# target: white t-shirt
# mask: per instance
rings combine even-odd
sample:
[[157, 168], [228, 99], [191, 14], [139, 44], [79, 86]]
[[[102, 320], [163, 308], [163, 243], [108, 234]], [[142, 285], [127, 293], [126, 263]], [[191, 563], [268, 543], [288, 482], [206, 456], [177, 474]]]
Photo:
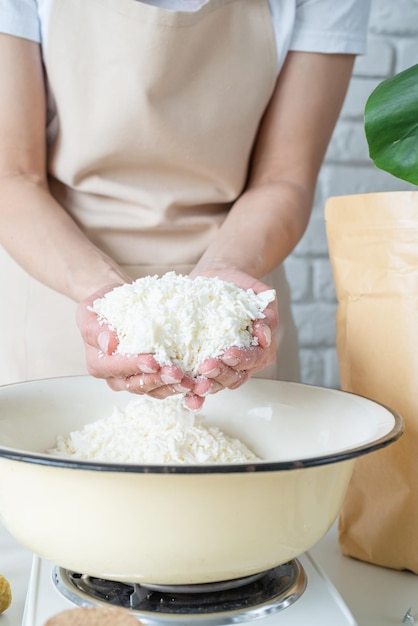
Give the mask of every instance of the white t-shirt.
[[[371, 0], [269, 0], [275, 34], [278, 57], [278, 70], [288, 49], [309, 52], [360, 54], [366, 53], [367, 29]], [[53, 0], [0, 0], [0, 32], [40, 42], [45, 50], [47, 41], [50, 10]], [[195, 11], [207, 0], [138, 0], [170, 10], [185, 11]], [[286, 42], [289, 24], [293, 25], [291, 40]]]
[[[278, 61], [277, 68], [279, 72], [289, 49], [307, 52], [361, 54], [366, 53], [367, 29], [371, 0], [269, 0], [275, 36]], [[49, 19], [53, 0], [0, 0], [0, 32], [35, 41], [41, 43], [44, 54], [47, 46]], [[208, 0], [131, 0], [145, 2], [168, 10], [185, 11], [195, 11]], [[56, 108], [54, 99], [47, 80], [47, 98], [48, 140], [52, 139], [56, 130]]]

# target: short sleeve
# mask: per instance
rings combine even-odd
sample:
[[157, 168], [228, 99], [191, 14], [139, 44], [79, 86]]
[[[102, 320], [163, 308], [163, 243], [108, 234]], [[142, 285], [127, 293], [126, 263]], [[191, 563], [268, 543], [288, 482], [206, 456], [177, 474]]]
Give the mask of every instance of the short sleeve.
[[290, 50], [310, 52], [331, 53], [365, 54], [367, 46], [367, 33], [370, 10], [371, 0], [296, 0], [296, 15], [294, 31], [290, 46]]
[[41, 41], [40, 25], [39, 20], [36, 0], [0, 0], [0, 33], [8, 34], [38, 42]]

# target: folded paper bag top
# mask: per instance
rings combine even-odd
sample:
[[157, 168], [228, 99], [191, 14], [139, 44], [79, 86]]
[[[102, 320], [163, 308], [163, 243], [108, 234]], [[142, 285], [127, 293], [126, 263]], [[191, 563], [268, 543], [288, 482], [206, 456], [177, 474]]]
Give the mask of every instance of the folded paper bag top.
[[357, 460], [339, 520], [339, 542], [343, 554], [385, 567], [410, 570], [418, 573], [418, 191], [363, 194], [330, 198], [325, 207], [326, 227], [330, 258], [338, 301], [336, 338], [341, 388], [384, 404], [400, 414], [405, 424], [405, 433], [394, 445]]

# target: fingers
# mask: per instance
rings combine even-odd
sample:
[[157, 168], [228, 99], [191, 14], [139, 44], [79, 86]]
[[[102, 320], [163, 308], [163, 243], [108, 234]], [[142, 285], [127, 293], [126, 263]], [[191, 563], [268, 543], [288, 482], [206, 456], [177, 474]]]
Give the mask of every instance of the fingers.
[[[76, 322], [85, 343], [92, 346], [100, 347], [104, 354], [111, 354], [116, 349], [117, 343], [117, 338], [116, 333], [112, 332], [109, 327], [99, 322], [97, 315], [91, 308], [95, 299], [104, 296], [106, 292], [110, 291], [117, 285], [113, 284], [106, 287], [90, 296], [84, 300], [78, 305], [76, 313]], [[100, 336], [100, 344], [99, 341], [99, 334]]]
[[148, 394], [158, 398], [164, 398], [170, 395], [181, 393], [190, 393], [193, 387], [193, 380], [189, 377], [184, 375], [183, 371], [178, 366], [166, 366], [159, 368], [158, 372], [150, 373], [137, 372], [127, 376], [111, 376], [107, 377], [108, 385], [114, 390], [118, 391], [123, 390], [138, 394]]
[[194, 394], [190, 394], [185, 396], [185, 403], [186, 407], [193, 411], [199, 411], [202, 407], [204, 403], [204, 397], [201, 397]]
[[153, 355], [126, 355], [117, 353], [107, 354], [103, 353], [101, 349], [97, 347], [85, 344], [86, 360], [88, 370], [91, 375], [97, 378], [119, 378], [123, 379], [140, 374], [147, 374], [152, 375], [158, 374], [161, 368], [155, 359]]
[[252, 371], [261, 369], [267, 365], [271, 357], [270, 350], [257, 346], [249, 348], [240, 348], [234, 347], [227, 350], [220, 358], [221, 363], [225, 366], [235, 371]]
[[259, 322], [254, 323], [253, 330], [253, 335], [257, 338], [258, 344], [261, 348], [269, 348], [272, 342], [272, 332], [270, 327], [265, 323], [259, 321]]
[[[147, 394], [160, 399], [176, 394], [184, 394], [186, 406], [192, 410], [200, 410], [207, 395], [215, 393], [225, 388], [236, 389], [245, 383], [254, 372], [274, 361], [275, 355], [275, 348], [272, 342], [269, 348], [264, 348], [259, 345], [249, 348], [230, 348], [220, 358], [204, 360], [199, 369], [199, 375], [194, 378], [185, 374], [180, 367], [173, 365], [160, 367], [153, 355], [142, 355], [104, 354], [100, 348], [86, 347], [88, 365], [90, 374], [96, 377], [105, 378], [110, 388], [115, 391], [128, 391], [134, 394]], [[260, 333], [265, 332], [261, 325]]]
[[198, 395], [207, 395], [210, 393], [215, 393], [223, 388], [235, 389], [248, 379], [248, 375], [246, 371], [242, 369], [235, 369], [227, 365], [220, 360], [216, 360], [216, 366], [213, 366], [212, 359], [208, 359], [202, 363], [200, 370], [201, 376], [197, 378], [193, 391]]
[[[253, 333], [257, 340], [256, 346], [240, 348], [235, 346], [228, 349], [218, 358], [207, 359], [199, 366], [199, 376], [193, 388], [195, 394], [203, 397], [211, 393], [215, 393], [223, 388], [236, 389], [245, 383], [252, 374], [273, 363], [276, 358], [276, 347], [271, 328], [265, 319], [254, 323]], [[274, 310], [272, 316], [274, 317]]]

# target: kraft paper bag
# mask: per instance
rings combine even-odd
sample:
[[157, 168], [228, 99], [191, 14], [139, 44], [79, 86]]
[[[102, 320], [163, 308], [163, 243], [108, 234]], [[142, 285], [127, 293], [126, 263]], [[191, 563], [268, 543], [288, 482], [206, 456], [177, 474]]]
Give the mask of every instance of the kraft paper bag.
[[404, 421], [405, 430], [399, 440], [387, 447], [357, 459], [339, 520], [339, 544], [343, 554], [384, 567], [410, 570], [418, 574], [418, 192], [390, 192], [330, 198], [326, 205], [325, 212], [328, 245], [338, 302], [336, 338], [341, 388], [376, 401], [399, 413]]

